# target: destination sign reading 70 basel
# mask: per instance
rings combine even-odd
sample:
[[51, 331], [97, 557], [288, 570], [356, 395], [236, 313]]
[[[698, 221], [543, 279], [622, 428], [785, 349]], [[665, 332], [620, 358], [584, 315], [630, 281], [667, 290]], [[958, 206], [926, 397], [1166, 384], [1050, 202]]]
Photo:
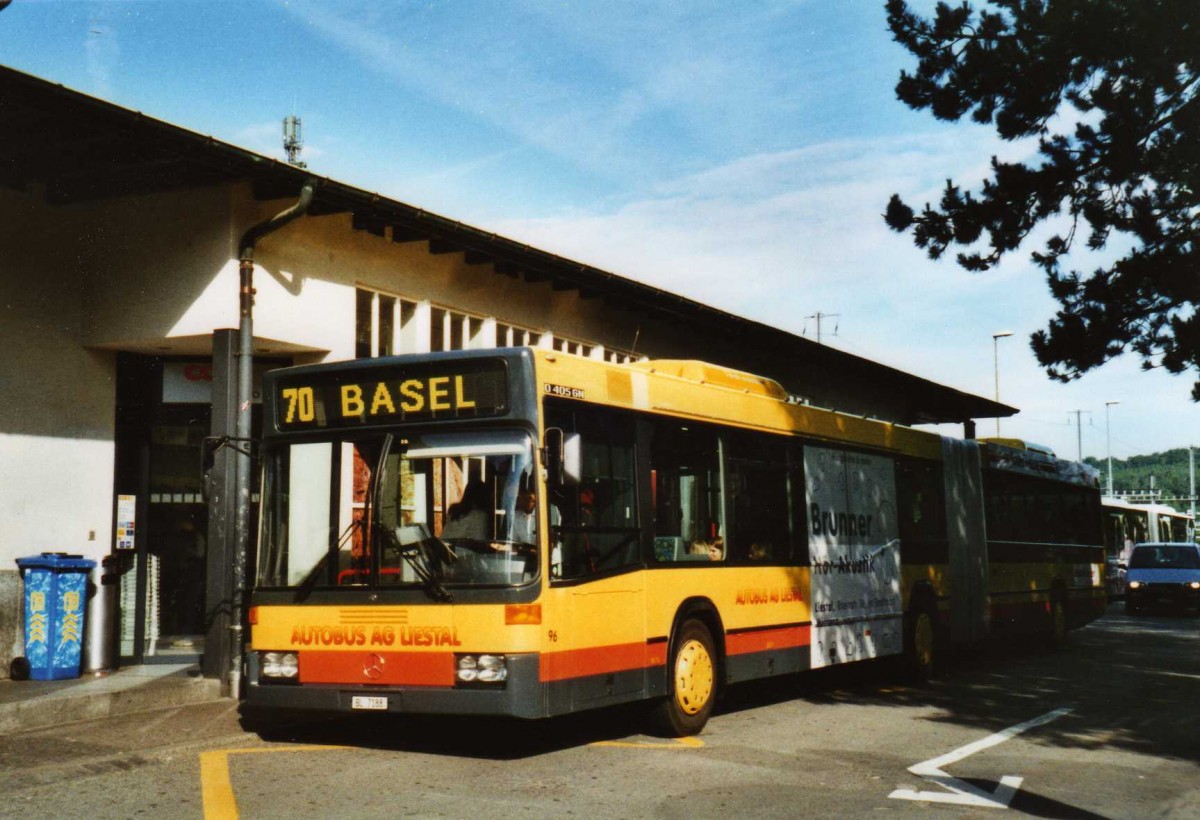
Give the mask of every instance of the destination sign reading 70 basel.
[[275, 411], [278, 430], [296, 430], [367, 426], [422, 421], [495, 416], [508, 412], [506, 363], [498, 359], [457, 362], [450, 361], [312, 373], [278, 379], [275, 390]]

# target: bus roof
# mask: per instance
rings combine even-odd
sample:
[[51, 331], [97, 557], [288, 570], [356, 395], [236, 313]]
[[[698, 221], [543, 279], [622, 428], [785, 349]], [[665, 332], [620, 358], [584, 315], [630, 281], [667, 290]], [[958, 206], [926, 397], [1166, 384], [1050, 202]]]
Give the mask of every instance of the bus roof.
[[737, 370], [694, 360], [648, 360], [641, 362], [630, 363], [628, 367], [645, 370], [650, 373], [659, 373], [673, 376], [700, 384], [707, 384], [755, 394], [786, 401], [789, 397], [788, 392], [777, 382], [771, 379]]

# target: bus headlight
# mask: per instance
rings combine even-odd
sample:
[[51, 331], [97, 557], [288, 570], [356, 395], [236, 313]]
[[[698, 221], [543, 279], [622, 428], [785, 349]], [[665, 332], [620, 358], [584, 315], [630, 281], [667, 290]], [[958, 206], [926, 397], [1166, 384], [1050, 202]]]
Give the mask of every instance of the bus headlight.
[[505, 655], [491, 654], [462, 654], [456, 656], [456, 680], [461, 683], [502, 684], [507, 680], [507, 663]]
[[298, 655], [293, 652], [260, 652], [260, 671], [262, 677], [280, 679], [293, 680], [298, 677]]
[[1138, 581], [1130, 581], [1128, 584], [1128, 588], [1133, 589], [1139, 589], [1142, 585], [1142, 583]]
[[1193, 581], [1188, 584], [1189, 588], [1196, 590], [1200, 590], [1200, 581]]
[[456, 657], [456, 679], [461, 682], [474, 682], [478, 676], [478, 667], [476, 658], [471, 655], [464, 655]]
[[478, 657], [478, 681], [492, 683], [501, 683], [506, 681], [507, 675], [506, 660], [505, 656], [484, 654]]

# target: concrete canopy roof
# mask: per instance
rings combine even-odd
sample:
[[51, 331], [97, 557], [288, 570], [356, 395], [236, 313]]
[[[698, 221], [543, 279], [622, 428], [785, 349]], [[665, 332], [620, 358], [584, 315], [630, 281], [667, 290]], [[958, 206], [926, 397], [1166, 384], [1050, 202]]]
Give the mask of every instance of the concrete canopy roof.
[[310, 215], [352, 214], [352, 227], [398, 242], [427, 242], [430, 254], [462, 253], [467, 264], [491, 264], [498, 275], [548, 283], [556, 290], [577, 291], [581, 298], [600, 298], [615, 309], [645, 314], [647, 321], [676, 325], [683, 332], [700, 324], [725, 353], [715, 363], [767, 376], [815, 404], [906, 424], [956, 422], [1012, 416], [1016, 408], [972, 395], [618, 275], [550, 253], [229, 144], [0, 65], [0, 185], [27, 193], [38, 186], [52, 205], [233, 183], [249, 183], [257, 200], [294, 199], [305, 181], [314, 180], [317, 187]]

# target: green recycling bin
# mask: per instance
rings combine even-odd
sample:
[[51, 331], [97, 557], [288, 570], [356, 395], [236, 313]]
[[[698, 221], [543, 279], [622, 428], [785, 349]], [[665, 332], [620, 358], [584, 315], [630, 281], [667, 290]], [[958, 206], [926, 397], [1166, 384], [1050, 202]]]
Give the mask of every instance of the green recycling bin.
[[88, 577], [96, 561], [62, 553], [43, 553], [37, 556], [18, 558], [16, 562], [23, 580], [25, 617], [25, 654], [29, 664], [29, 676], [35, 680], [60, 680], [80, 677]]

